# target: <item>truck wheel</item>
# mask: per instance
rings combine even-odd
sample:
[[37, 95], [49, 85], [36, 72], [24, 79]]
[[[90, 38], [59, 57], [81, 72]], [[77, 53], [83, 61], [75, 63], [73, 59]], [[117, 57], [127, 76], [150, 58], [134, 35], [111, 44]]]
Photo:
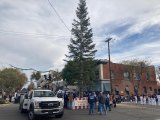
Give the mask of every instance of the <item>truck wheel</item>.
[[56, 115], [54, 116], [57, 118], [61, 118], [63, 116], [63, 112], [62, 114]]
[[19, 109], [21, 113], [24, 113], [25, 112], [25, 108], [24, 110], [21, 104], [20, 103]]
[[28, 116], [29, 120], [36, 120], [36, 115], [34, 114], [34, 110], [32, 109], [30, 109], [28, 113]]

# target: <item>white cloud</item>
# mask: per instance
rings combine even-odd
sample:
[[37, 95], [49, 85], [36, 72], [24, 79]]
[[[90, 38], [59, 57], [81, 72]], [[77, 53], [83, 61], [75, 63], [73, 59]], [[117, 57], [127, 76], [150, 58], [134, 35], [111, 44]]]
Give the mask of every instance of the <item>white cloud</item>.
[[[14, 2], [10, 0], [1, 0], [0, 5], [0, 55], [1, 53], [0, 62], [0, 67], [8, 65], [5, 64], [12, 64], [21, 67], [29, 67], [41, 70], [54, 69], [62, 69], [65, 63], [63, 60], [68, 50], [67, 46], [70, 40], [70, 33], [63, 24], [57, 16], [49, 4], [47, 0], [14, 0]], [[159, 0], [146, 1], [146, 0], [105, 0], [87, 0], [87, 4], [90, 20], [91, 18], [91, 26], [93, 29], [94, 35], [94, 39], [97, 44], [98, 54], [97, 58], [107, 58], [107, 46], [103, 42], [105, 38], [105, 32], [110, 31], [112, 24], [114, 25], [118, 23], [122, 25], [129, 23], [131, 24], [129, 28], [126, 29], [124, 33], [120, 35], [114, 34], [114, 33], [109, 35], [121, 41], [126, 37], [135, 33], [141, 33], [147, 28], [154, 25], [159, 25], [160, 21], [160, 9]], [[71, 29], [73, 20], [75, 17], [75, 11], [77, 7], [78, 0], [50, 0], [69, 29]], [[154, 57], [153, 64], [159, 64], [160, 59], [158, 59], [159, 50], [157, 45], [156, 49], [150, 46], [142, 45], [141, 48], [135, 48], [132, 52], [132, 56], [147, 56]], [[127, 56], [131, 56], [131, 54], [127, 52], [120, 54], [120, 53], [112, 55], [113, 60], [119, 59]], [[110, 27], [107, 27], [108, 24], [111, 24]], [[95, 36], [97, 35], [103, 35], [101, 36]], [[154, 43], [153, 46], [156, 44], [158, 43]], [[150, 52], [150, 55], [147, 53]]]
[[127, 50], [124, 52], [112, 55], [112, 61], [117, 62], [121, 62], [123, 60], [128, 59], [126, 60], [135, 58], [142, 59], [147, 59], [152, 61], [150, 62], [154, 65], [156, 65], [160, 64], [160, 58], [157, 56], [160, 54], [159, 47], [160, 49], [160, 41], [159, 40], [156, 41], [159, 41], [159, 42], [152, 42], [139, 45], [136, 46], [132, 49], [128, 51]]

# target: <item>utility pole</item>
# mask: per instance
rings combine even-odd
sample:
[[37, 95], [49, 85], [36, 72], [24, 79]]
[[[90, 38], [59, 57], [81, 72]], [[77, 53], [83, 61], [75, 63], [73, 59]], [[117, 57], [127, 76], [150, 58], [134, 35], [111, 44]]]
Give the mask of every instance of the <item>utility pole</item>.
[[111, 74], [111, 70], [110, 57], [110, 44], [109, 44], [112, 39], [113, 38], [106, 38], [105, 42], [109, 43], [108, 44], [108, 55], [109, 61], [108, 59], [109, 67], [109, 75], [110, 83], [111, 93], [111, 95], [113, 91], [112, 90], [112, 81]]

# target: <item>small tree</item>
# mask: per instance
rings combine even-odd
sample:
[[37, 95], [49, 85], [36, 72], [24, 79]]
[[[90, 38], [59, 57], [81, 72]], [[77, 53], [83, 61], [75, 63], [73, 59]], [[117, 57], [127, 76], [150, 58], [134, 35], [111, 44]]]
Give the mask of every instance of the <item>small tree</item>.
[[51, 81], [55, 81], [62, 80], [61, 72], [57, 71], [59, 70], [53, 70], [55, 71], [51, 71]]
[[31, 80], [36, 79], [34, 80], [39, 80], [41, 77], [41, 72], [37, 71], [38, 72], [32, 72], [31, 76]]
[[2, 69], [0, 72], [0, 87], [1, 91], [4, 91], [9, 93], [14, 92], [21, 89], [25, 83], [26, 83], [27, 79], [26, 75], [19, 70], [18, 69], [8, 68], [4, 68], [6, 69]]

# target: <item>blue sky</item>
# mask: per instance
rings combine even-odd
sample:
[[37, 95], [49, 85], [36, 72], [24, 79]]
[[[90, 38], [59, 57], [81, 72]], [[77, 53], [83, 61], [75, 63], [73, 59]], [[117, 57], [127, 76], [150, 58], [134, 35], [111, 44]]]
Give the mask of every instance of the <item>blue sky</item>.
[[[43, 71], [53, 69], [57, 69], [61, 70], [64, 66], [65, 62], [63, 60], [68, 51], [67, 45], [70, 43], [70, 39], [71, 35], [64, 25], [57, 16], [49, 4], [47, 0], [14, 0], [14, 2], [11, 0], [0, 0], [0, 55], [0, 68], [9, 67], [9, 64], [19, 67], [28, 68], [32, 68]], [[107, 37], [112, 37], [113, 39], [110, 44], [111, 52], [111, 60], [114, 62], [121, 62], [122, 60], [135, 58], [142, 59], [147, 59], [151, 60], [151, 64], [156, 66], [160, 66], [160, 49], [160, 1], [158, 0], [98, 0], [87, 0], [88, 14], [90, 18], [91, 26], [93, 30], [93, 40], [96, 44], [96, 49], [98, 50], [96, 55], [96, 59], [107, 59], [108, 57], [107, 44], [104, 42]], [[71, 29], [73, 20], [75, 18], [75, 12], [79, 0], [50, 0], [50, 1], [57, 11], [69, 29]], [[30, 72], [23, 71], [29, 75]]]

